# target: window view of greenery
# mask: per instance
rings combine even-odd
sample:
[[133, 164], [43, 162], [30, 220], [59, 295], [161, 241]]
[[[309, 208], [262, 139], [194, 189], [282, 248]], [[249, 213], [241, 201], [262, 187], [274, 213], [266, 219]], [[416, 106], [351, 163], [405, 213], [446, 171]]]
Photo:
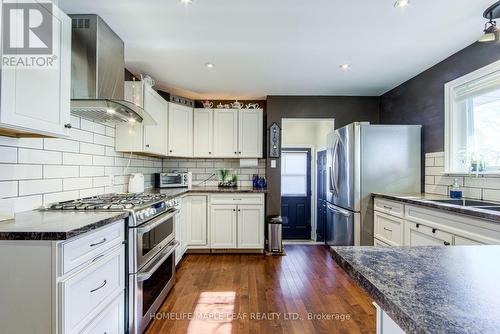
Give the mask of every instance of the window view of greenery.
[[468, 129], [467, 147], [470, 155], [469, 159], [472, 161], [477, 161], [481, 163], [480, 169], [489, 170], [500, 170], [500, 89], [495, 91], [476, 96], [470, 99], [469, 104], [469, 109], [467, 125]]

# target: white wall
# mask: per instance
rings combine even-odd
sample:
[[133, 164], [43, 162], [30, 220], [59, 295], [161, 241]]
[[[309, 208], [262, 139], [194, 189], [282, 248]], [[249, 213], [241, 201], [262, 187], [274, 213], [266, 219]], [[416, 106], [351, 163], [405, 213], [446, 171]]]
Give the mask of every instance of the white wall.
[[162, 159], [149, 157], [133, 156], [128, 170], [126, 170], [129, 154], [116, 153], [114, 149], [115, 135], [114, 127], [88, 121], [80, 118], [72, 117], [71, 123], [73, 127], [70, 131], [70, 137], [66, 139], [32, 138], [24, 138], [20, 139], [0, 136], [0, 198], [5, 205], [11, 203], [15, 212], [31, 210], [50, 203], [97, 195], [105, 193], [127, 191], [128, 173], [139, 172], [145, 174], [145, 188], [153, 186], [153, 173], [162, 172]]

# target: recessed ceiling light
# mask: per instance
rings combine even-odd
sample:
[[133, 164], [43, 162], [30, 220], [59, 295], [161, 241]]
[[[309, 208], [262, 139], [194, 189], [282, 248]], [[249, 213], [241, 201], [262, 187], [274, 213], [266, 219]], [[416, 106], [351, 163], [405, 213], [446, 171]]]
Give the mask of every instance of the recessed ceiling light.
[[408, 6], [410, 4], [410, 0], [397, 0], [394, 5], [394, 7], [398, 8], [402, 8]]
[[342, 70], [348, 70], [352, 67], [348, 64], [346, 63], [339, 65], [339, 68]]
[[180, 3], [186, 5], [188, 5], [192, 3], [194, 1], [192, 0], [178, 0], [179, 2]]
[[132, 117], [128, 119], [128, 122], [131, 123], [135, 123], [136, 121], [136, 119]]
[[212, 62], [209, 62], [205, 63], [205, 65], [206, 67], [211, 69], [215, 68], [215, 64], [211, 63]]
[[114, 114], [115, 112], [115, 110], [110, 108], [108, 110], [107, 108], [107, 113], [110, 114]]

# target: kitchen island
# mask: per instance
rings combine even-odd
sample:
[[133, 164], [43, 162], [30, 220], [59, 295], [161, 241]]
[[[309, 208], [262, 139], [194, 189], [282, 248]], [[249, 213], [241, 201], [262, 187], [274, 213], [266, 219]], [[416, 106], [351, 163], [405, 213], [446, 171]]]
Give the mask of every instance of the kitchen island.
[[381, 333], [428, 333], [500, 333], [500, 291], [498, 287], [500, 246], [470, 246], [448, 247], [431, 247], [332, 247], [331, 252], [334, 259], [374, 300], [378, 306], [377, 325]]

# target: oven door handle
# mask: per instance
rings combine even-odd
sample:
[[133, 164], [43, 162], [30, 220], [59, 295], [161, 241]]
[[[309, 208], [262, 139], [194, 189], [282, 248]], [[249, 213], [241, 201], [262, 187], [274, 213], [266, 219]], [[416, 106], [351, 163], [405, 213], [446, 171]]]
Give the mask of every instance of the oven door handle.
[[166, 247], [166, 249], [159, 254], [159, 260], [148, 270], [144, 272], [139, 272], [136, 276], [137, 282], [141, 282], [146, 280], [150, 278], [156, 271], [167, 259], [174, 251], [179, 245], [180, 244], [178, 241], [174, 241]]
[[146, 224], [136, 229], [139, 235], [140, 234], [144, 234], [151, 231], [153, 229], [160, 225], [166, 221], [174, 217], [179, 211], [180, 210], [176, 209], [172, 211], [171, 211], [166, 215], [162, 215], [152, 220]]

